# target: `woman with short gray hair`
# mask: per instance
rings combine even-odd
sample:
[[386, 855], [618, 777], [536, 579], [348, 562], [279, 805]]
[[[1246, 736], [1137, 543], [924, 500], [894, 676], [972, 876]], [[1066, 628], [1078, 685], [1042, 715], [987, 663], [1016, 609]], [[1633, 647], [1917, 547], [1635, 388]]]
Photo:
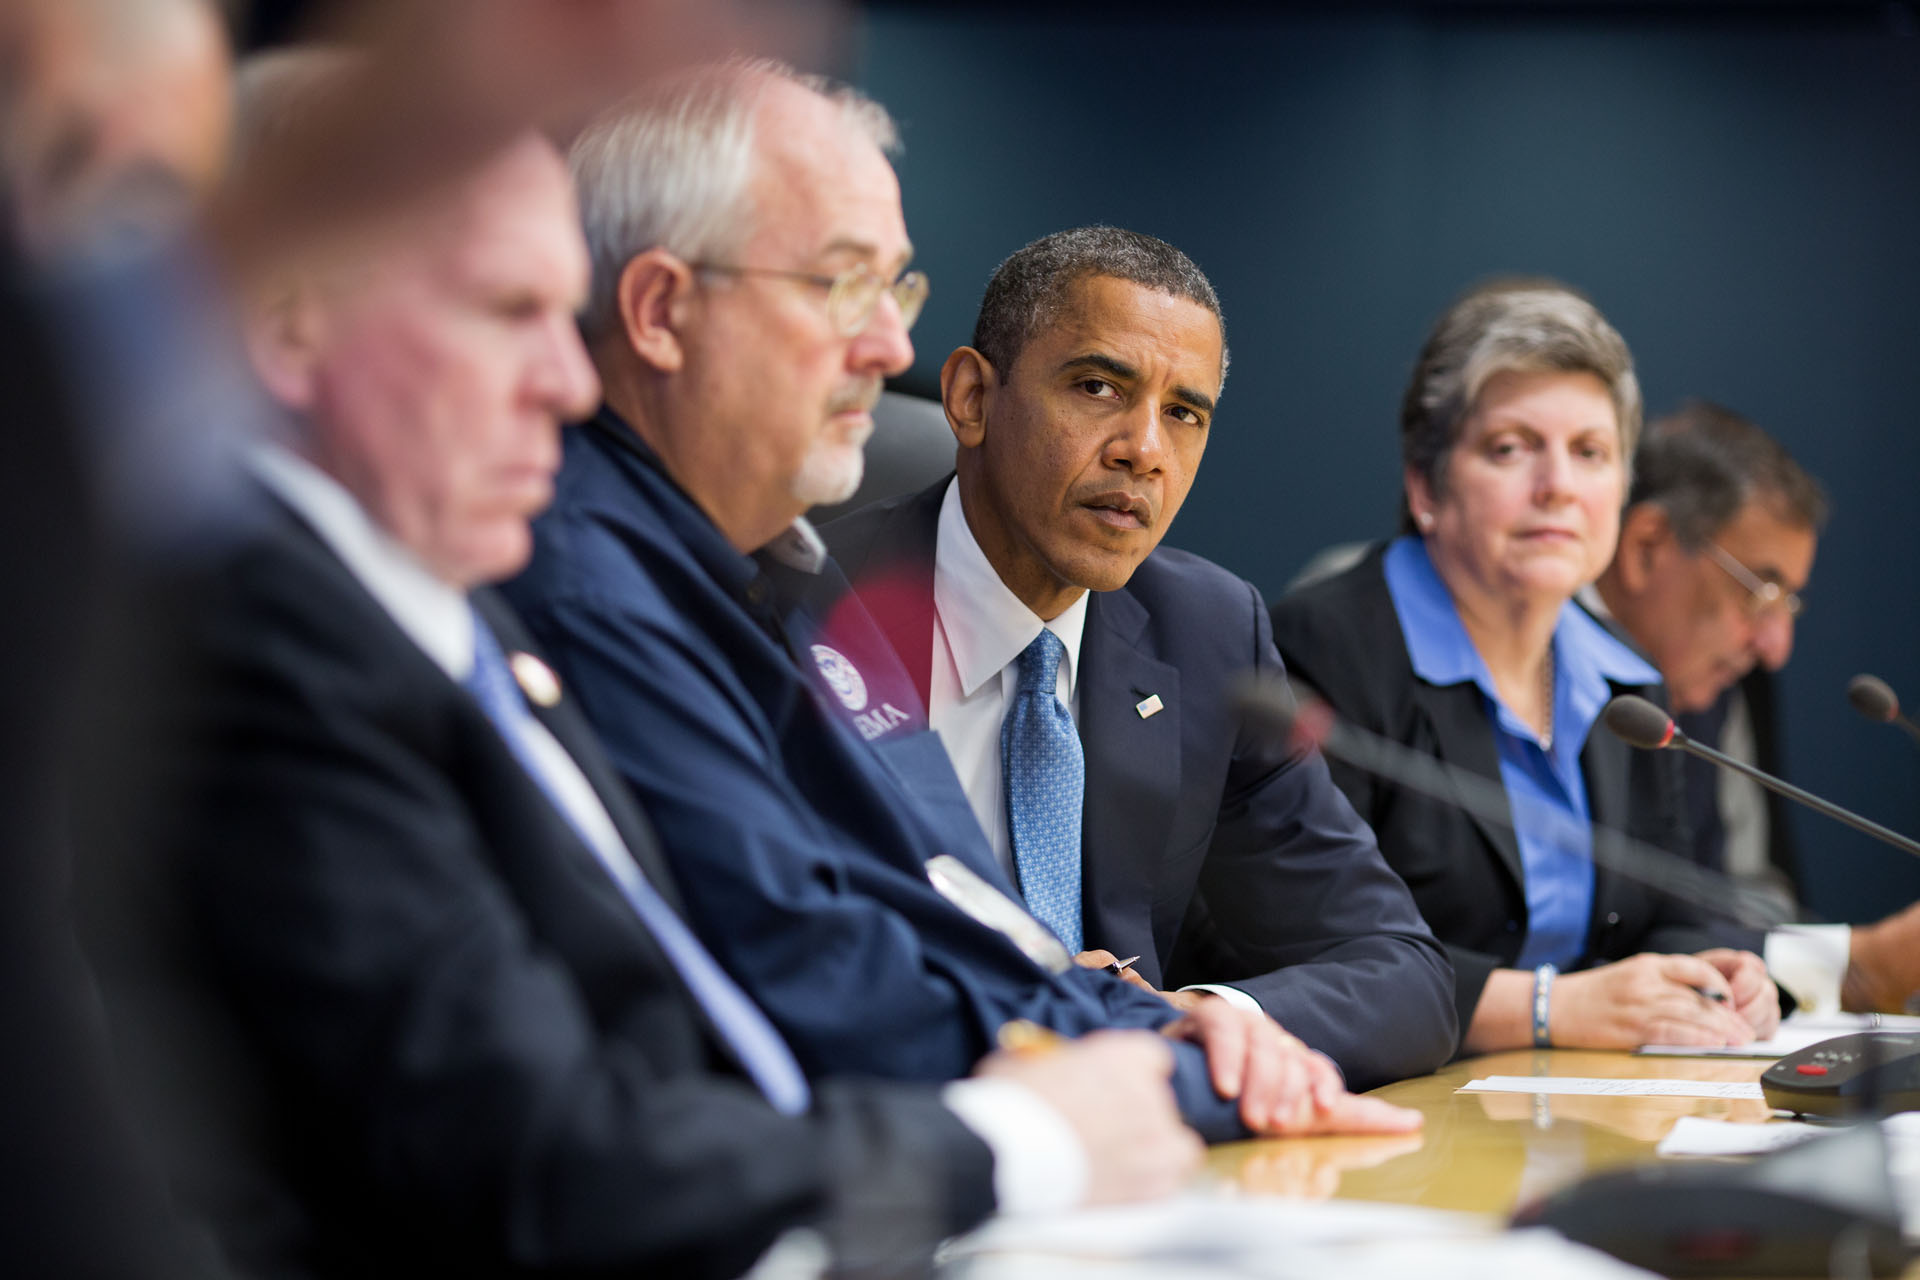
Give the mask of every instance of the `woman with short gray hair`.
[[1593, 825], [1613, 827], [1679, 853], [1687, 842], [1676, 760], [1634, 751], [1596, 726], [1601, 708], [1618, 693], [1660, 696], [1658, 672], [1572, 600], [1612, 559], [1641, 421], [1641, 397], [1627, 344], [1589, 301], [1549, 280], [1490, 283], [1462, 297], [1437, 322], [1418, 358], [1402, 407], [1403, 533], [1347, 572], [1284, 597], [1273, 609], [1275, 637], [1289, 668], [1356, 724], [1502, 785], [1512, 823], [1493, 823], [1338, 764], [1332, 768], [1452, 957], [1463, 1051], [1486, 1052], [1535, 1044], [1627, 1049], [1644, 1043], [1737, 1044], [1771, 1032], [1778, 1019], [1777, 996], [1748, 935], [1713, 931], [1693, 909], [1593, 863]]

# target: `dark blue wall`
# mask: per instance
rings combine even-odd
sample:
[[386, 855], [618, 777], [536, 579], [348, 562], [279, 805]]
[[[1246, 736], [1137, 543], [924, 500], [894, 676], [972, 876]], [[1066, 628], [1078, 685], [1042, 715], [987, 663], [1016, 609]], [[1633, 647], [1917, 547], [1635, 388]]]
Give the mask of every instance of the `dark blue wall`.
[[[1912, 428], [1920, 345], [1920, 48], [1903, 5], [1756, 14], [1711, 7], [1678, 17], [1645, 8], [1532, 15], [1439, 8], [1241, 17], [1213, 8], [1185, 21], [1072, 12], [877, 7], [866, 14], [857, 78], [904, 121], [907, 151], [900, 164], [909, 227], [935, 283], [911, 383], [932, 388], [944, 353], [967, 340], [980, 291], [998, 258], [1040, 233], [1099, 220], [1151, 231], [1187, 249], [1215, 279], [1227, 311], [1234, 366], [1201, 475], [1171, 541], [1221, 561], [1273, 594], [1317, 547], [1389, 532], [1398, 495], [1395, 411], [1407, 369], [1429, 322], [1463, 286], [1494, 272], [1550, 273], [1589, 292], [1632, 344], [1654, 412], [1695, 394], [1730, 404], [1773, 430], [1830, 487], [1837, 513], [1822, 547], [1794, 661], [1783, 677], [1792, 778], [1901, 829], [1920, 832], [1920, 751], [1848, 710], [1842, 688], [1856, 670], [1878, 671], [1919, 705], [1920, 434]], [[1799, 829], [1811, 865], [1811, 906], [1834, 919], [1866, 919], [1920, 896], [1920, 864], [1811, 817]]]

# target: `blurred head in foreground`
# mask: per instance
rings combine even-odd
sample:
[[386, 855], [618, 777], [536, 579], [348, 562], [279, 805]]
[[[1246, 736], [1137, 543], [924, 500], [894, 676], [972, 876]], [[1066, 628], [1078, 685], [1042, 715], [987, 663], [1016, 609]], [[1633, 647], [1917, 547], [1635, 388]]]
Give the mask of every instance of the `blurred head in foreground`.
[[[587, 288], [587, 261], [564, 163], [550, 144], [530, 131], [513, 137], [467, 171], [429, 188], [327, 252], [293, 260], [259, 281], [247, 303], [246, 331], [252, 362], [273, 399], [294, 412], [297, 450], [344, 485], [383, 527], [445, 581], [464, 586], [509, 576], [529, 554], [527, 523], [548, 501], [559, 458], [558, 423], [591, 410], [598, 387], [571, 319]], [[297, 110], [327, 89], [323, 55], [300, 54], [249, 71], [246, 134], [272, 134], [277, 114]]]

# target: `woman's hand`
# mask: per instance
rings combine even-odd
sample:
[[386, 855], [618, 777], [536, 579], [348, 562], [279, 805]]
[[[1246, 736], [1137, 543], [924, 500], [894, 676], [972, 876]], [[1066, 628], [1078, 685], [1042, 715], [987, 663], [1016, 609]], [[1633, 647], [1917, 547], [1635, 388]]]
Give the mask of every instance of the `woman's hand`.
[[1725, 978], [1729, 987], [1733, 1009], [1751, 1026], [1755, 1039], [1767, 1039], [1774, 1034], [1780, 1023], [1778, 989], [1767, 973], [1764, 960], [1752, 952], [1722, 947], [1697, 953], [1698, 958], [1714, 966]]
[[[1738, 956], [1759, 962], [1747, 952], [1704, 952], [1705, 957], [1728, 956], [1727, 967], [1703, 957], [1646, 953], [1607, 965], [1559, 976], [1550, 995], [1549, 1032], [1554, 1046], [1629, 1049], [1650, 1043], [1723, 1047], [1751, 1043], [1766, 1020], [1765, 1007], [1771, 1001], [1772, 1019], [1766, 1033], [1778, 1022], [1777, 1001], [1760, 965], [1757, 973], [1765, 995], [1751, 989], [1753, 975]], [[1750, 1021], [1741, 1010], [1752, 1006], [1758, 1021]], [[1737, 972], [1741, 987], [1731, 985]]]

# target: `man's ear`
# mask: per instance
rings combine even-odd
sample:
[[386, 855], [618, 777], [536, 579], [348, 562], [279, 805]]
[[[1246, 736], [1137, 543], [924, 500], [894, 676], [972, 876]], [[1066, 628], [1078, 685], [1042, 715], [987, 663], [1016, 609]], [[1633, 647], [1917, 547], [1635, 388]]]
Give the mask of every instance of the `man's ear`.
[[317, 394], [318, 374], [324, 342], [324, 321], [321, 307], [310, 286], [288, 279], [264, 286], [257, 296], [247, 299], [243, 327], [244, 346], [257, 376], [275, 401], [295, 411], [311, 409]]
[[948, 422], [960, 446], [970, 449], [979, 447], [984, 440], [993, 395], [997, 387], [997, 373], [987, 358], [974, 348], [963, 346], [952, 352], [942, 366], [941, 375], [942, 402]]
[[1619, 542], [1615, 560], [1615, 576], [1626, 591], [1636, 595], [1645, 591], [1655, 576], [1660, 558], [1674, 543], [1674, 531], [1665, 509], [1655, 502], [1641, 502], [1627, 509], [1622, 516]]
[[693, 296], [693, 269], [676, 256], [656, 246], [635, 256], [621, 269], [615, 299], [627, 347], [644, 362], [662, 372], [675, 373], [683, 367], [687, 353], [681, 337]]

